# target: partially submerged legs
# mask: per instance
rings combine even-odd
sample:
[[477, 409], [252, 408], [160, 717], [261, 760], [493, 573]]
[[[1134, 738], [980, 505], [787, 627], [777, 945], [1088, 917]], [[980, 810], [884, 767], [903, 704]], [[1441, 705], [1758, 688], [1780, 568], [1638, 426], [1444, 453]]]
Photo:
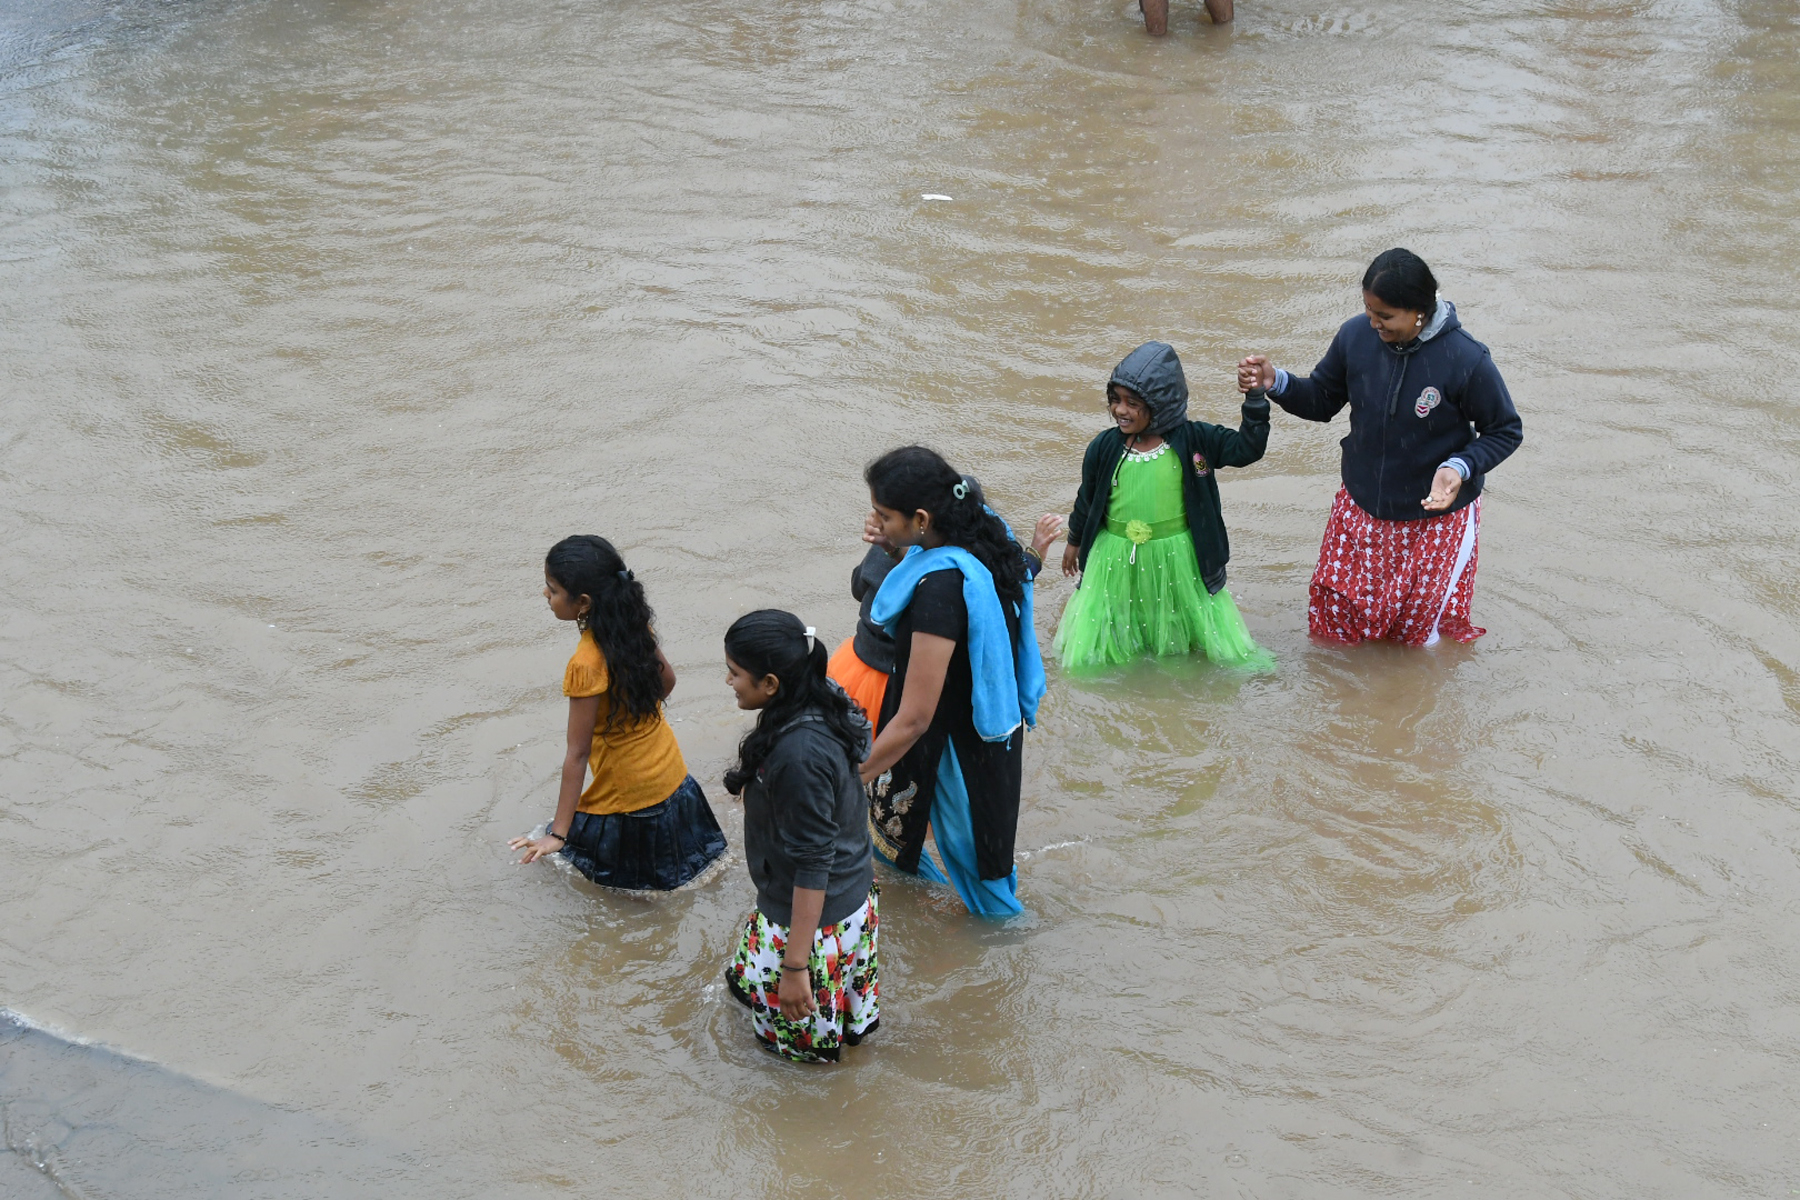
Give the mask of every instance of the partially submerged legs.
[[[1141, 9], [1144, 15], [1146, 31], [1153, 37], [1164, 37], [1168, 30], [1169, 0], [1139, 0]], [[1234, 14], [1234, 0], [1204, 0], [1206, 10], [1214, 25], [1222, 25], [1232, 21]]]

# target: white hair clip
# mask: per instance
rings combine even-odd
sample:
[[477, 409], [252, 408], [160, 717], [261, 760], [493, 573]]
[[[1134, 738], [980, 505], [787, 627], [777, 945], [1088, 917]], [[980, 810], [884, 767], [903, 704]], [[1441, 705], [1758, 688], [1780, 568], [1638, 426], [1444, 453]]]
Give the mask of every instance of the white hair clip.
[[808, 649], [809, 654], [816, 648], [816, 632], [815, 627], [807, 626], [804, 631], [804, 635], [807, 641]]
[[960, 480], [957, 484], [952, 487], [953, 494], [957, 500], [962, 500], [967, 497], [969, 489], [969, 483], [965, 480]]

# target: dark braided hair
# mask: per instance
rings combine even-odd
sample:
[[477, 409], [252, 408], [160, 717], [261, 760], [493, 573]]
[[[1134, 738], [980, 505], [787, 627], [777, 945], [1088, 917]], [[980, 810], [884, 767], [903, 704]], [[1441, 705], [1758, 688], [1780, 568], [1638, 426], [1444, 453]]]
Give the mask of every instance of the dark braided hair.
[[[1027, 574], [1023, 553], [1001, 519], [988, 508], [978, 481], [958, 473], [938, 453], [921, 446], [905, 446], [886, 453], [869, 464], [863, 473], [873, 496], [880, 505], [909, 515], [921, 509], [931, 515], [933, 528], [951, 544], [968, 551], [989, 570], [1000, 599], [1015, 606], [1022, 602]], [[958, 484], [965, 485], [962, 497], [955, 495]]]
[[561, 540], [546, 554], [545, 571], [571, 598], [590, 597], [590, 608], [577, 624], [592, 633], [604, 659], [610, 680], [608, 694], [611, 700], [605, 727], [609, 732], [627, 718], [634, 723], [657, 715], [664, 694], [657, 642], [652, 630], [653, 614], [641, 587], [609, 540], [593, 535], [575, 535]]
[[797, 616], [781, 610], [767, 609], [747, 613], [732, 624], [724, 637], [725, 653], [730, 661], [756, 678], [775, 675], [779, 685], [771, 701], [760, 710], [756, 724], [740, 743], [737, 764], [725, 773], [724, 785], [735, 796], [751, 780], [772, 749], [777, 735], [790, 721], [810, 710], [823, 718], [826, 729], [843, 744], [851, 764], [860, 764], [868, 752], [869, 724], [851, 698], [826, 675], [828, 656], [823, 642], [815, 637], [811, 649], [807, 645], [806, 628]]
[[1397, 247], [1383, 252], [1374, 259], [1366, 271], [1362, 281], [1363, 290], [1371, 293], [1381, 300], [1400, 309], [1420, 312], [1428, 317], [1436, 309], [1438, 284], [1428, 265], [1417, 255], [1409, 250]]

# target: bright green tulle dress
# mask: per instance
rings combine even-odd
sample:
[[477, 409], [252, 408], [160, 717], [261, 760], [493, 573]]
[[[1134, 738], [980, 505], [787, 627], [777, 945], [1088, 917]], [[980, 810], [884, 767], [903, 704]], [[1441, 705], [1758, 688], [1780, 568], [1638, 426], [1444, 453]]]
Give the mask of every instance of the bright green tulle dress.
[[1273, 657], [1255, 643], [1227, 589], [1209, 595], [1202, 580], [1186, 518], [1180, 460], [1166, 444], [1147, 453], [1126, 452], [1118, 467], [1109, 502], [1106, 526], [1091, 545], [1081, 583], [1066, 606], [1053, 644], [1065, 670], [1076, 671], [1126, 663], [1148, 655], [1171, 656], [1203, 651], [1214, 664], [1251, 669], [1273, 667]]

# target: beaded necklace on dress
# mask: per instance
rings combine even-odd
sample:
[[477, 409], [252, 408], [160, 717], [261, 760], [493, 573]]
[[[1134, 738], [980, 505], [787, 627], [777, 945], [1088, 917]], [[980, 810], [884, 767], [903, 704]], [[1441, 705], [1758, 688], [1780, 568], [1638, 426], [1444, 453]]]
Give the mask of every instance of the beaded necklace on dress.
[[1170, 449], [1170, 443], [1165, 440], [1159, 447], [1150, 451], [1140, 451], [1127, 447], [1116, 465], [1111, 485], [1117, 488], [1119, 475], [1126, 460], [1136, 463], [1152, 461]]

